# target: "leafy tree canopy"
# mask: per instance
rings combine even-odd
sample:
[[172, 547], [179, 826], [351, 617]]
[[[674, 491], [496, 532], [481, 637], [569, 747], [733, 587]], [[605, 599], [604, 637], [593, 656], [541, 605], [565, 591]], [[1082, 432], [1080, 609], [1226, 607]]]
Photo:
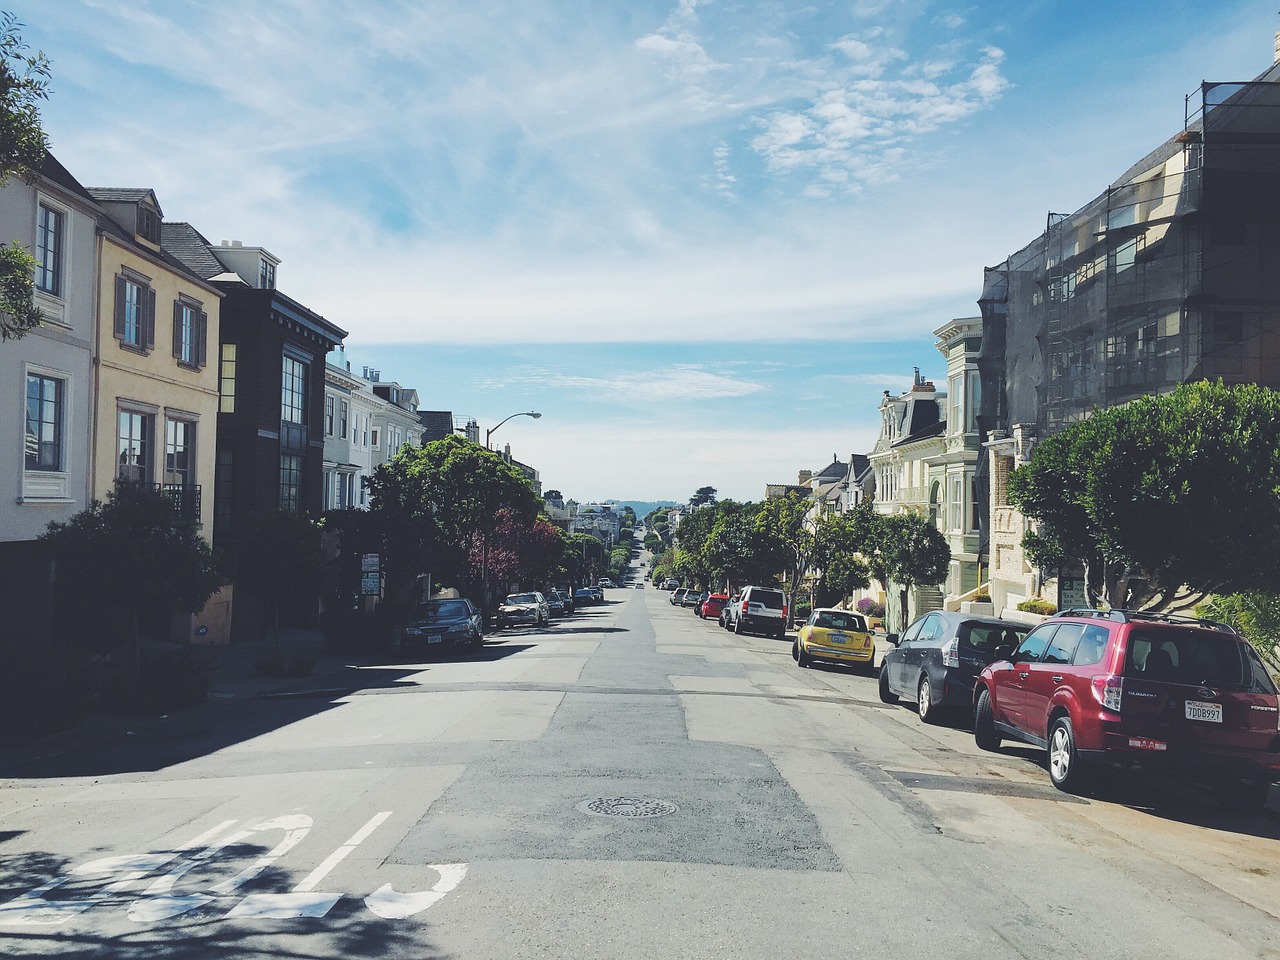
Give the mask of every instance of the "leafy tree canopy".
[[1181, 386], [1171, 393], [1100, 411], [1039, 444], [1027, 465], [1015, 472], [1010, 481], [1010, 501], [1038, 524], [1023, 543], [1034, 561], [1050, 567], [1073, 560], [1084, 565], [1091, 602], [1159, 610], [1186, 610], [1213, 593], [1275, 591], [1280, 582], [1280, 554], [1274, 549], [1280, 530], [1280, 394], [1256, 385], [1231, 386], [1205, 381]]
[[[49, 62], [42, 52], [30, 53], [20, 34], [21, 25], [11, 13], [0, 14], [0, 187], [15, 174], [32, 181], [43, 164], [48, 144], [39, 113], [40, 102], [48, 98]], [[44, 319], [34, 303], [34, 257], [16, 242], [0, 248], [0, 340], [19, 339]]]
[[208, 544], [200, 537], [195, 523], [183, 517], [165, 495], [144, 485], [119, 481], [104, 501], [96, 501], [64, 523], [52, 523], [42, 539], [51, 542], [58, 565], [59, 604], [71, 604], [91, 610], [112, 611], [119, 617], [126, 634], [131, 631], [137, 641], [137, 621], [150, 610], [158, 609], [181, 613], [197, 613], [223, 582]]
[[711, 486], [704, 486], [699, 488], [689, 500], [689, 505], [695, 508], [716, 503], [717, 499], [717, 489]]

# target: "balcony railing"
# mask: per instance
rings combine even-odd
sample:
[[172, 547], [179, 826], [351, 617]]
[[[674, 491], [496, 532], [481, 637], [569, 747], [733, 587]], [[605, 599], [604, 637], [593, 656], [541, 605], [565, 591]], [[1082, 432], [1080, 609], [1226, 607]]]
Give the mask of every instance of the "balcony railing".
[[157, 491], [164, 495], [171, 502], [178, 513], [185, 519], [198, 522], [201, 516], [201, 486], [179, 484], [161, 483], [156, 485]]

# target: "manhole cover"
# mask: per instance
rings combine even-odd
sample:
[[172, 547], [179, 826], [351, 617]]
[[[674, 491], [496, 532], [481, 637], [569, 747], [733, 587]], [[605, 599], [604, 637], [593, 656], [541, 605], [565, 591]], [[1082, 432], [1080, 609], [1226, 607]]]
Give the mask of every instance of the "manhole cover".
[[596, 798], [583, 801], [575, 807], [580, 812], [600, 816], [613, 816], [629, 818], [645, 818], [665, 816], [677, 812], [679, 808], [666, 800], [637, 798]]

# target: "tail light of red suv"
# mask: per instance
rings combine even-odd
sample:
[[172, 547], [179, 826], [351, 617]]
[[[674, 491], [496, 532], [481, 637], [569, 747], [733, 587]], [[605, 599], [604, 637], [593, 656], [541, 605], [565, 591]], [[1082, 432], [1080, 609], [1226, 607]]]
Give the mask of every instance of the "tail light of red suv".
[[1121, 705], [1123, 697], [1123, 677], [1109, 674], [1094, 676], [1091, 680], [1091, 688], [1095, 700], [1106, 709], [1117, 713], [1121, 712]]

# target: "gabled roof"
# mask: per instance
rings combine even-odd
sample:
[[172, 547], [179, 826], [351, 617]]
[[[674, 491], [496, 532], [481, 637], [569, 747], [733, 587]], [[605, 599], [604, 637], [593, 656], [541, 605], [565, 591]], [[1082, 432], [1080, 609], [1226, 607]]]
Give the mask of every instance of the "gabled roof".
[[46, 151], [41, 166], [40, 173], [44, 178], [86, 201], [94, 202], [94, 198], [84, 186], [50, 153]]
[[149, 188], [92, 187], [88, 187], [88, 192], [96, 199], [101, 202], [125, 202], [136, 203], [148, 199], [159, 208], [158, 202], [153, 191]]
[[848, 474], [848, 464], [841, 461], [835, 456], [833, 462], [811, 476], [811, 482], [830, 482], [842, 480]]
[[228, 268], [212, 251], [208, 240], [188, 222], [162, 222], [162, 249], [170, 253], [184, 264], [193, 272], [207, 280], [217, 278], [222, 279], [222, 275], [228, 272]]
[[419, 410], [417, 414], [419, 422], [423, 425], [423, 441], [427, 442], [446, 438], [454, 433], [453, 415], [451, 411], [431, 411]]

